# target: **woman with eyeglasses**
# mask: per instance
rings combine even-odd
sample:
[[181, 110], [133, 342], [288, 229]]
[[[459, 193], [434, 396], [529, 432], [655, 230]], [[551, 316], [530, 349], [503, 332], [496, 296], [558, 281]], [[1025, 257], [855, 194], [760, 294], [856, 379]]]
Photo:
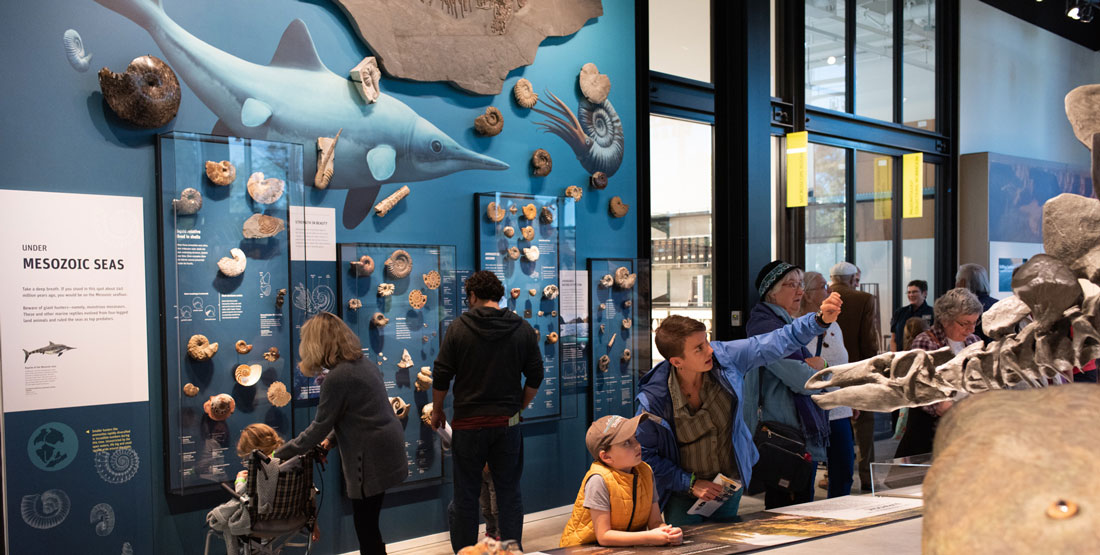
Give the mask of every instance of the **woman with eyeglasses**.
[[[909, 348], [930, 351], [949, 346], [953, 353], [957, 353], [966, 347], [982, 340], [974, 333], [984, 308], [977, 296], [966, 288], [956, 288], [949, 291], [934, 302], [935, 322], [931, 328], [917, 336]], [[895, 457], [900, 457], [931, 453], [935, 431], [940, 417], [953, 406], [953, 401], [944, 401], [935, 404], [910, 410], [905, 431], [899, 443]]]
[[[772, 421], [801, 429], [807, 450], [815, 463], [826, 461], [830, 425], [827, 412], [817, 406], [809, 396], [822, 391], [805, 389], [804, 384], [814, 373], [826, 367], [825, 360], [803, 347], [786, 358], [748, 372], [745, 378], [745, 399], [742, 409], [748, 429], [755, 431], [758, 422]], [[755, 282], [761, 301], [750, 312], [746, 327], [749, 336], [761, 335], [789, 325], [801, 313], [801, 302], [805, 292], [803, 271], [798, 267], [776, 259], [762, 268]], [[767, 484], [765, 490], [765, 509], [812, 501], [814, 496], [814, 480], [810, 479], [804, 487], [794, 492]]]

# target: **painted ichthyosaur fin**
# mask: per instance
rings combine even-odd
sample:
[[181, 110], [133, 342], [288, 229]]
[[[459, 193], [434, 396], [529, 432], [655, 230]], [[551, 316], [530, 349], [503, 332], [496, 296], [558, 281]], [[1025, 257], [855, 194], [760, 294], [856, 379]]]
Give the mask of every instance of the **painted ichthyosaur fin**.
[[247, 98], [242, 106], [241, 117], [242, 124], [248, 127], [257, 127], [264, 124], [272, 115], [272, 110], [267, 104], [254, 98]]
[[31, 354], [30, 352], [25, 349], [23, 349], [23, 350], [25, 354], [25, 358], [24, 362], [26, 363], [29, 358], [29, 354]]
[[376, 183], [364, 187], [349, 189], [346, 198], [343, 211], [343, 224], [346, 229], [353, 229], [359, 225], [371, 211], [381, 185]]
[[396, 167], [396, 152], [394, 148], [388, 145], [378, 145], [367, 152], [366, 157], [369, 169], [374, 179], [378, 181], [383, 181], [391, 177], [395, 171]]
[[310, 70], [328, 71], [320, 59], [305, 23], [299, 19], [295, 19], [287, 27], [273, 56], [269, 66]]

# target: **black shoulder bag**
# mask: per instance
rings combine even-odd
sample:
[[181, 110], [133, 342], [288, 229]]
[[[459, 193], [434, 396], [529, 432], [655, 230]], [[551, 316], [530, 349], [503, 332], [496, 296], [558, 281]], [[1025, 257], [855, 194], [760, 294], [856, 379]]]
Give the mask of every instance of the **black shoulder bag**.
[[772, 421], [760, 422], [754, 435], [754, 442], [759, 452], [760, 459], [755, 466], [748, 492], [751, 495], [763, 492], [768, 487], [784, 490], [790, 493], [805, 491], [813, 481], [816, 469], [807, 452], [802, 432], [795, 427]]

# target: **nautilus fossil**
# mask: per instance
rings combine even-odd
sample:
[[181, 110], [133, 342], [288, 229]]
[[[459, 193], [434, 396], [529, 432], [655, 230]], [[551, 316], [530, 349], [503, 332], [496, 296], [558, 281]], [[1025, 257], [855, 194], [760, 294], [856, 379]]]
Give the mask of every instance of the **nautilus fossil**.
[[173, 199], [172, 204], [173, 208], [178, 215], [191, 215], [196, 213], [201, 209], [203, 200], [200, 192], [194, 188], [188, 187], [182, 191], [179, 199]]
[[187, 347], [188, 355], [194, 360], [200, 362], [209, 360], [218, 352], [218, 343], [211, 343], [205, 335], [195, 334], [190, 337]]
[[427, 301], [427, 297], [420, 289], [413, 289], [408, 296], [409, 303], [411, 308], [418, 310], [424, 307]]
[[603, 372], [607, 372], [609, 370], [610, 362], [610, 357], [607, 355], [602, 355], [598, 360], [597, 366], [599, 371]]
[[554, 284], [551, 284], [544, 287], [543, 292], [544, 297], [550, 300], [556, 299], [559, 295], [559, 291], [558, 286]]
[[403, 352], [400, 360], [397, 364], [398, 368], [406, 369], [412, 367], [414, 364], [410, 354], [407, 349], [403, 349]]
[[181, 92], [179, 81], [170, 67], [160, 59], [150, 55], [145, 55], [132, 60], [124, 73], [114, 73], [104, 66], [98, 74], [101, 91], [108, 105], [118, 117], [136, 126], [144, 128], [156, 128], [164, 126], [176, 115], [180, 104]]
[[342, 132], [342, 128], [340, 128], [334, 137], [317, 137], [317, 168], [314, 179], [314, 186], [319, 189], [326, 189], [334, 174], [335, 150]]
[[182, 390], [184, 394], [188, 397], [194, 397], [199, 393], [200, 389], [192, 383], [188, 382], [183, 386]]
[[521, 293], [521, 289], [519, 288], [512, 288], [510, 292], [510, 294], [513, 299], [517, 299], [520, 295]]
[[381, 312], [375, 312], [372, 316], [370, 322], [372, 326], [378, 328], [382, 328], [389, 323], [389, 319]]
[[219, 162], [209, 161], [205, 161], [205, 172], [208, 179], [217, 186], [226, 186], [231, 184], [236, 178], [236, 168], [229, 160], [224, 160]]
[[432, 270], [427, 273], [422, 275], [422, 279], [426, 287], [430, 290], [434, 290], [440, 287], [441, 283], [441, 277], [438, 271]]
[[620, 289], [630, 289], [634, 286], [636, 279], [636, 274], [632, 273], [625, 267], [620, 267], [616, 269], [614, 277], [615, 286]]
[[564, 192], [565, 196], [573, 198], [575, 201], [579, 201], [583, 195], [583, 188], [575, 185], [571, 185], [566, 188]]
[[610, 288], [614, 283], [614, 278], [610, 274], [606, 274], [601, 277], [599, 283], [600, 287], [605, 288]]
[[412, 267], [412, 260], [411, 256], [406, 250], [398, 249], [391, 254], [384, 263], [387, 273], [394, 278], [399, 279], [407, 277], [411, 273]]
[[538, 260], [540, 254], [539, 250], [537, 246], [532, 246], [523, 249], [523, 253], [525, 258], [529, 261], [533, 262]]
[[526, 226], [521, 229], [521, 234], [524, 240], [530, 241], [534, 239], [534, 228], [531, 226]]
[[395, 290], [395, 285], [391, 283], [380, 283], [377, 288], [377, 292], [378, 296], [383, 297], [387, 297], [393, 294]]
[[503, 127], [503, 116], [498, 108], [489, 105], [486, 109], [484, 114], [477, 117], [474, 124], [475, 130], [480, 134], [486, 136], [494, 136], [500, 133]]
[[601, 171], [596, 171], [589, 177], [589, 183], [592, 188], [597, 190], [601, 190], [606, 188], [608, 184], [608, 178], [607, 174]]
[[72, 67], [78, 71], [83, 72], [87, 70], [93, 54], [87, 53], [81, 37], [77, 30], [69, 29], [63, 33], [63, 43], [67, 58]]
[[540, 148], [535, 150], [532, 156], [531, 162], [533, 169], [533, 175], [542, 177], [548, 175], [552, 169], [552, 159], [548, 151]]
[[609, 211], [610, 215], [616, 218], [624, 217], [629, 212], [629, 205], [625, 204], [619, 196], [613, 196], [609, 202]]
[[355, 298], [351, 298], [347, 304], [349, 309], [355, 311], [363, 307], [361, 299]]
[[554, 219], [554, 213], [548, 205], [542, 207], [540, 211], [540, 222], [543, 224], [551, 224]]
[[237, 353], [242, 354], [247, 354], [252, 350], [253, 346], [242, 339], [243, 340], [238, 340], [235, 344], [235, 349]]
[[494, 202], [490, 202], [487, 207], [487, 215], [490, 220], [494, 222], [498, 222], [502, 221], [506, 213], [504, 209]]
[[266, 395], [269, 402], [276, 407], [282, 407], [288, 404], [291, 400], [291, 396], [283, 382], [279, 381], [275, 381], [269, 385]]
[[113, 508], [108, 503], [98, 503], [92, 507], [89, 516], [89, 521], [94, 527], [97, 536], [109, 536], [115, 527], [115, 514]]
[[140, 466], [140, 459], [137, 452], [131, 448], [122, 448], [109, 451], [102, 451], [95, 453], [94, 462], [97, 473], [105, 482], [113, 484], [125, 483], [135, 476]]
[[506, 236], [504, 237], [510, 238], [514, 236], [515, 232], [515, 230], [513, 226], [506, 226], [502, 229], [502, 233]]
[[374, 206], [375, 213], [379, 217], [385, 217], [390, 210], [399, 202], [408, 196], [410, 192], [409, 186], [403, 186], [396, 191]]
[[234, 378], [237, 383], [243, 386], [251, 386], [256, 384], [261, 378], [263, 367], [259, 364], [254, 364], [250, 365], [242, 364], [237, 366], [234, 372]]
[[263, 214], [253, 214], [242, 224], [242, 232], [244, 237], [250, 239], [273, 237], [285, 229], [285, 222], [280, 218]]
[[600, 103], [606, 101], [611, 85], [608, 75], [600, 74], [596, 65], [592, 63], [586, 63], [582, 68], [578, 77], [580, 89], [587, 100], [593, 103]]
[[350, 70], [350, 79], [356, 83], [356, 90], [360, 95], [368, 104], [376, 102], [380, 95], [380, 83], [381, 73], [375, 56], [368, 56]]
[[71, 509], [71, 502], [67, 494], [59, 489], [49, 489], [40, 494], [32, 494], [23, 496], [20, 503], [20, 511], [23, 521], [29, 526], [42, 530], [52, 528], [62, 523], [68, 515]]
[[274, 177], [266, 178], [263, 172], [254, 172], [249, 177], [247, 181], [247, 191], [250, 197], [256, 202], [262, 204], [271, 204], [276, 202], [282, 197], [285, 187], [285, 181]]
[[513, 89], [513, 94], [517, 104], [524, 108], [532, 108], [536, 103], [538, 99], [538, 94], [534, 92], [532, 84], [527, 78], [520, 78], [517, 82]]
[[519, 258], [521, 254], [519, 248], [515, 246], [510, 246], [507, 252], [510, 259], [515, 260]]
[[537, 207], [532, 203], [528, 203], [522, 207], [524, 217], [528, 220], [535, 220], [537, 213]]
[[389, 400], [393, 411], [396, 417], [400, 420], [405, 420], [408, 415], [408, 410], [409, 404], [400, 397], [390, 397]]
[[217, 266], [220, 272], [227, 277], [235, 277], [240, 275], [245, 271], [247, 260], [243, 251], [238, 248], [231, 248], [230, 253], [231, 257], [223, 257], [218, 261]]
[[364, 277], [368, 276], [373, 272], [375, 265], [373, 259], [368, 255], [363, 255], [358, 260], [350, 262], [350, 266], [355, 275], [359, 277]]
[[430, 367], [426, 366], [421, 368], [416, 377], [416, 381], [414, 385], [415, 390], [419, 392], [428, 391], [431, 387], [433, 380], [432, 372]]
[[422, 408], [421, 415], [421, 421], [427, 426], [431, 426], [431, 415], [433, 408], [433, 403], [428, 403]]
[[552, 344], [557, 343], [559, 339], [559, 335], [555, 332], [551, 332], [547, 334], [546, 339], [547, 343]]

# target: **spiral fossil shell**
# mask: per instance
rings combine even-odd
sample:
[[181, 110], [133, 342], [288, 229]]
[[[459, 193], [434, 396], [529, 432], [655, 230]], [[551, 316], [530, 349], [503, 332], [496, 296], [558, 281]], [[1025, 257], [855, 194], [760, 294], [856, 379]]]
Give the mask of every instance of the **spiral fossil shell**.
[[347, 305], [350, 310], [356, 311], [362, 307], [362, 300], [355, 298], [353, 298], [348, 301]]
[[510, 238], [514, 236], [515, 232], [515, 230], [513, 226], [505, 226], [502, 231], [502, 233], [506, 236], [504, 237]]
[[189, 357], [199, 362], [210, 360], [217, 352], [218, 348], [218, 343], [210, 343], [205, 335], [195, 334], [189, 339], [187, 348]]
[[615, 286], [621, 289], [630, 289], [634, 286], [636, 278], [636, 274], [632, 273], [625, 267], [620, 267], [616, 269], [614, 278]]
[[20, 513], [24, 522], [30, 527], [42, 530], [52, 528], [62, 523], [68, 515], [71, 509], [71, 500], [63, 490], [57, 489], [49, 489], [40, 494], [33, 494], [22, 496], [20, 503]]
[[624, 329], [630, 329], [632, 326], [632, 320], [627, 318], [623, 318], [621, 322], [623, 330]]
[[255, 202], [263, 204], [271, 204], [278, 201], [282, 197], [285, 187], [285, 181], [277, 178], [265, 178], [264, 172], [254, 172], [249, 177], [247, 181], [247, 191], [249, 195]]
[[513, 89], [513, 94], [516, 101], [521, 107], [528, 108], [532, 108], [536, 103], [538, 99], [538, 94], [534, 92], [532, 83], [527, 78], [520, 78], [517, 82]]
[[607, 187], [608, 183], [608, 178], [607, 174], [601, 171], [597, 171], [590, 176], [589, 183], [592, 188], [597, 190], [601, 190]]
[[551, 284], [544, 287], [543, 292], [543, 296], [548, 299], [552, 300], [558, 297], [559, 293], [558, 287], [554, 284]]
[[243, 340], [238, 340], [235, 344], [235, 349], [237, 353], [241, 354], [245, 354], [249, 353], [252, 349], [252, 345], [247, 343]]
[[566, 187], [564, 194], [568, 197], [572, 197], [575, 201], [579, 201], [583, 195], [583, 188], [573, 185]]
[[598, 369], [602, 372], [606, 372], [609, 370], [610, 362], [610, 358], [608, 355], [604, 355], [599, 358], [597, 363]]
[[405, 278], [411, 273], [412, 267], [412, 259], [410, 254], [406, 251], [402, 249], [397, 249], [387, 259], [384, 264], [386, 270], [389, 275], [397, 279]]
[[494, 222], [498, 222], [502, 221], [505, 216], [505, 210], [496, 203], [494, 202], [490, 202], [487, 207], [487, 215], [490, 220]]
[[89, 516], [89, 521], [94, 527], [97, 536], [109, 536], [115, 527], [115, 514], [113, 508], [108, 503], [99, 503], [92, 507]]
[[172, 204], [173, 208], [177, 214], [184, 215], [189, 215], [197, 213], [201, 209], [203, 200], [200, 192], [194, 188], [188, 187], [182, 191], [179, 199], [173, 199]]
[[552, 159], [550, 155], [546, 150], [539, 148], [534, 151], [532, 158], [533, 175], [542, 177], [548, 175], [552, 169]]
[[262, 366], [258, 364], [249, 365], [245, 364], [242, 364], [237, 366], [234, 372], [235, 381], [242, 386], [251, 386], [256, 384], [259, 380], [262, 374]]
[[230, 250], [231, 257], [224, 257], [219, 260], [217, 264], [219, 271], [227, 277], [235, 277], [241, 275], [245, 270], [247, 262], [244, 252], [238, 248], [234, 248]]
[[287, 389], [285, 384], [280, 381], [275, 381], [268, 386], [266, 397], [271, 404], [276, 407], [282, 407], [288, 404], [291, 400], [291, 396]]
[[629, 205], [626, 205], [619, 196], [613, 196], [609, 202], [609, 211], [610, 215], [616, 218], [624, 217], [629, 212]]
[[382, 328], [389, 323], [389, 319], [381, 312], [375, 312], [371, 319], [371, 326], [378, 328]]
[[607, 98], [611, 85], [609, 77], [603, 74], [600, 74], [596, 65], [592, 63], [586, 63], [582, 68], [579, 75], [579, 84], [583, 95], [591, 102], [598, 104], [604, 102]]
[[136, 126], [144, 128], [158, 128], [168, 123], [177, 113], [181, 98], [181, 90], [179, 82], [174, 72], [165, 62], [151, 55], [145, 55], [132, 60], [124, 73], [114, 73], [104, 66], [98, 74], [101, 91], [111, 110], [122, 119]]
[[423, 283], [424, 281], [426, 287], [431, 290], [437, 289], [441, 284], [441, 277], [438, 271], [432, 270], [427, 273], [422, 275]]
[[547, 343], [553, 344], [558, 342], [559, 337], [557, 333], [555, 332], [551, 332], [547, 334], [546, 339]]
[[236, 168], [229, 160], [224, 160], [219, 162], [209, 161], [205, 161], [205, 172], [208, 179], [217, 186], [225, 186], [229, 185], [235, 180], [236, 174]]
[[263, 358], [268, 361], [273, 362], [278, 360], [280, 355], [278, 347], [270, 347], [267, 351], [263, 353]]
[[528, 220], [534, 220], [537, 214], [537, 207], [532, 203], [523, 206], [523, 211], [524, 217]]
[[218, 421], [223, 421], [229, 417], [235, 410], [235, 399], [229, 394], [222, 393], [215, 395], [211, 395], [208, 400], [204, 403], [204, 412], [212, 419]]
[[494, 136], [500, 133], [503, 127], [503, 117], [499, 109], [490, 105], [486, 109], [484, 114], [475, 118], [475, 130], [480, 134], [486, 136]]
[[414, 364], [410, 354], [407, 349], [404, 349], [400, 360], [397, 364], [398, 368], [406, 369], [412, 367]]
[[182, 390], [185, 395], [189, 397], [193, 397], [199, 393], [199, 388], [192, 383], [189, 382], [183, 386]]
[[405, 420], [408, 415], [408, 410], [409, 404], [404, 401], [401, 397], [389, 397], [391, 407], [396, 417], [400, 420]]
[[421, 415], [421, 419], [422, 423], [427, 426], [431, 426], [431, 413], [433, 409], [433, 403], [428, 403], [422, 408]]
[[92, 54], [86, 52], [81, 36], [76, 30], [68, 29], [63, 34], [63, 43], [68, 61], [74, 69], [80, 72], [86, 72], [89, 66]]
[[540, 211], [540, 222], [544, 224], [551, 224], [554, 219], [554, 214], [549, 206], [543, 206]]
[[614, 283], [614, 278], [609, 274], [605, 274], [600, 280], [599, 285], [603, 288], [607, 288], [611, 287]]
[[625, 363], [630, 361], [632, 357], [632, 353], [630, 349], [624, 349], [621, 355], [621, 360]]
[[517, 260], [520, 256], [519, 248], [515, 246], [511, 246], [508, 250], [508, 257], [513, 260]]
[[521, 292], [521, 288], [512, 288], [510, 292], [512, 299], [516, 299], [520, 296]]
[[521, 232], [523, 239], [529, 241], [533, 240], [534, 236], [534, 231], [533, 227], [529, 226], [524, 226], [526, 227], [521, 228]]
[[430, 367], [425, 366], [421, 368], [417, 375], [415, 385], [414, 383], [415, 390], [420, 392], [427, 391], [430, 389], [433, 382], [432, 372]]
[[393, 294], [395, 289], [395, 285], [391, 283], [380, 283], [377, 288], [378, 296], [385, 297], [389, 296]]
[[285, 222], [279, 218], [262, 214], [253, 214], [243, 223], [242, 230], [243, 236], [250, 239], [261, 238], [269, 238], [281, 232], [285, 229]]
[[416, 309], [420, 309], [424, 307], [427, 301], [427, 297], [420, 289], [414, 289], [409, 293], [408, 298], [411, 308]]
[[537, 246], [532, 246], [527, 248], [523, 249], [523, 253], [526, 259], [532, 262], [537, 261], [540, 255], [540, 252]]
[[350, 266], [356, 276], [361, 277], [369, 276], [373, 272], [375, 265], [373, 259], [367, 255], [362, 255], [359, 260], [350, 262]]

